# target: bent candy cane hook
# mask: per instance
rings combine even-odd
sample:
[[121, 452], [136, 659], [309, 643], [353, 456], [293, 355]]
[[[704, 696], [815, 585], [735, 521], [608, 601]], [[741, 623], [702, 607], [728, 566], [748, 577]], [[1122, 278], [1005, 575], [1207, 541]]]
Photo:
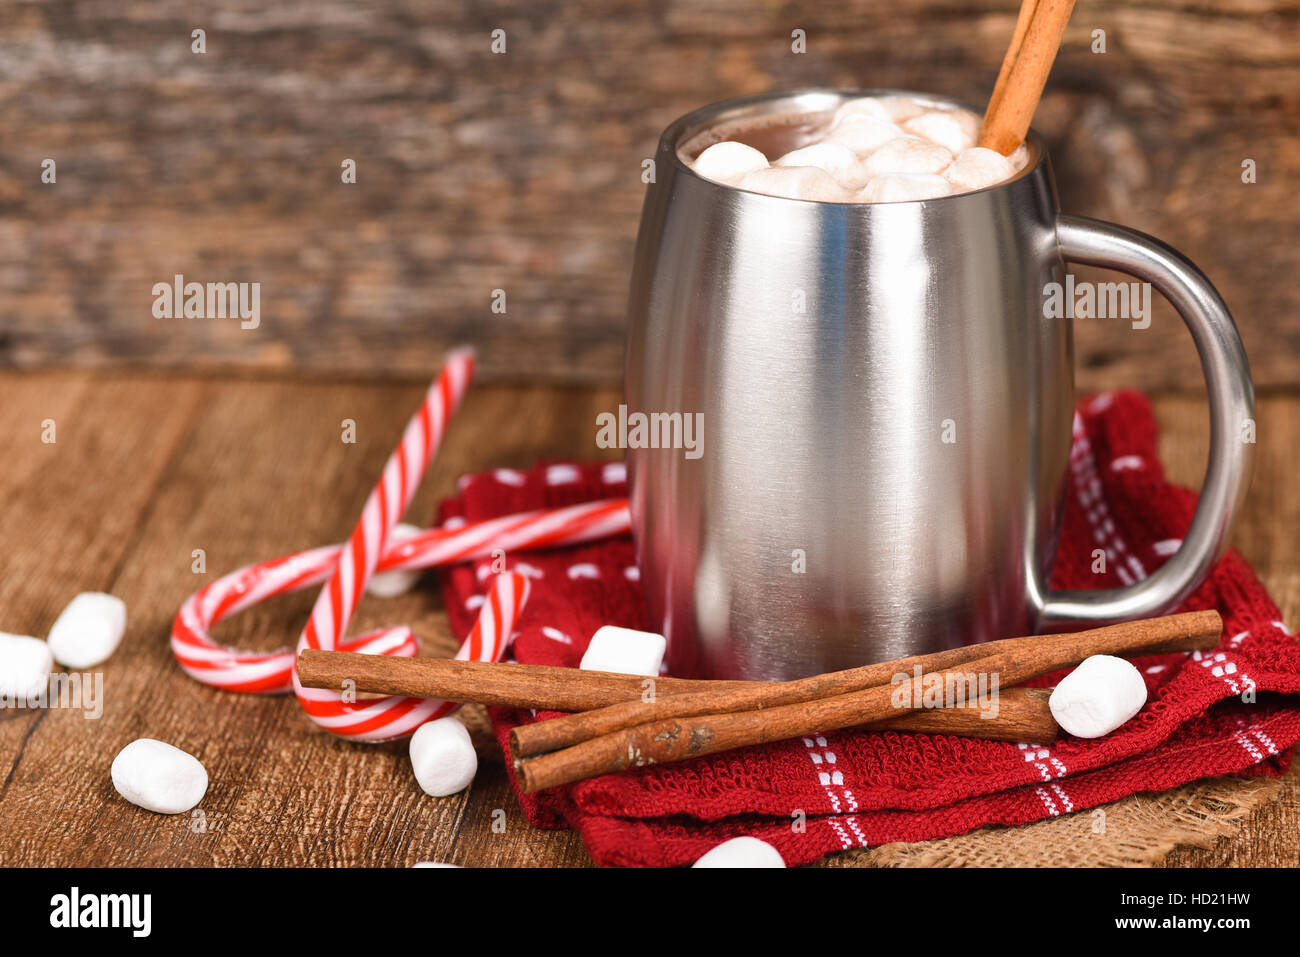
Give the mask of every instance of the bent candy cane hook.
[[[342, 637], [371, 574], [378, 570], [433, 567], [478, 558], [496, 549], [553, 547], [625, 533], [629, 526], [626, 499], [613, 499], [567, 508], [524, 513], [457, 527], [428, 530], [401, 543], [389, 544], [388, 534], [406, 509], [472, 376], [473, 358], [467, 350], [453, 352], [394, 451], [349, 540], [343, 546], [328, 546], [246, 567], [213, 582], [184, 602], [173, 624], [172, 649], [183, 670], [201, 682], [231, 691], [269, 693], [293, 690], [311, 719], [331, 732], [357, 740], [382, 741], [412, 733], [420, 724], [454, 711], [460, 705], [437, 700], [391, 697], [346, 703], [338, 692], [302, 688], [295, 675], [296, 652], [248, 653], [215, 644], [207, 632], [220, 619], [268, 598], [327, 581], [297, 646], [410, 657], [418, 654], [418, 643], [407, 626], [386, 628], [344, 641]], [[530, 588], [526, 578], [509, 571], [496, 577], [473, 629], [457, 653], [457, 659], [493, 661], [502, 657]]]
[[[382, 473], [315, 604], [297, 646], [299, 652], [307, 648], [337, 650], [391, 531], [406, 509], [444, 435], [447, 423], [466, 391], [474, 368], [471, 353], [459, 350], [451, 353], [386, 463]], [[339, 691], [302, 688], [293, 670], [294, 694], [312, 721], [340, 736], [365, 740], [384, 740], [408, 734], [441, 711], [444, 715], [455, 707], [434, 699], [387, 697], [363, 702], [347, 701]], [[485, 602], [484, 609], [494, 608], [495, 615], [482, 614], [470, 636], [477, 637], [478, 656], [489, 652], [493, 661], [503, 650], [527, 591], [504, 574], [494, 582], [491, 602]], [[414, 640], [408, 628], [402, 626], [373, 633], [370, 640], [399, 648]], [[480, 631], [488, 632], [486, 644]]]

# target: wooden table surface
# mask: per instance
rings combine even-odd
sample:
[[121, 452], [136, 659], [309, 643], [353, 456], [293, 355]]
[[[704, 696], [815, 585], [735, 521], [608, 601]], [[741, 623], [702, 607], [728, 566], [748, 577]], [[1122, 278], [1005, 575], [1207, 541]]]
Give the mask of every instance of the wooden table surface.
[[[68, 708], [9, 712], [0, 717], [0, 865], [408, 865], [424, 859], [471, 865], [589, 865], [576, 834], [531, 829], [517, 808], [493, 741], [479, 733], [480, 773], [468, 793], [440, 800], [423, 795], [410, 772], [405, 743], [360, 747], [319, 732], [287, 697], [234, 696], [201, 686], [180, 672], [167, 648], [170, 623], [181, 601], [206, 581], [246, 563], [338, 540], [345, 535], [424, 386], [116, 373], [44, 372], [0, 376], [0, 499], [0, 630], [43, 636], [65, 603], [81, 590], [105, 590], [124, 598], [129, 610], [127, 638], [104, 667], [105, 707], [98, 721]], [[423, 524], [462, 473], [488, 467], [529, 465], [539, 457], [593, 459], [596, 414], [619, 401], [612, 389], [486, 386], [473, 389], [409, 514]], [[1300, 562], [1294, 533], [1300, 513], [1300, 490], [1291, 473], [1300, 445], [1300, 397], [1275, 393], [1260, 398], [1258, 459], [1253, 490], [1233, 540], [1259, 571], [1292, 626], [1300, 609]], [[123, 801], [110, 785], [109, 764], [121, 746], [142, 735], [164, 739], [195, 754], [212, 780], [199, 817], [151, 815]], [[1236, 836], [1207, 849], [1179, 849], [1169, 863], [1189, 865], [1294, 864], [1300, 857], [1300, 780], [1288, 776], [1279, 799], [1259, 809]], [[1173, 479], [1195, 486], [1202, 475], [1208, 418], [1201, 396], [1167, 395], [1157, 400], [1165, 462]], [[449, 654], [455, 648], [431, 578], [401, 598], [363, 601], [354, 630], [407, 621], [423, 639], [425, 654]], [[267, 650], [292, 642], [311, 603], [310, 593], [274, 601], [218, 626], [218, 639]], [[343, 419], [356, 421], [356, 444], [341, 442]], [[463, 711], [476, 730], [486, 727], [480, 710]], [[193, 571], [196, 549], [203, 549], [207, 573]], [[55, 442], [41, 441], [52, 419]]]

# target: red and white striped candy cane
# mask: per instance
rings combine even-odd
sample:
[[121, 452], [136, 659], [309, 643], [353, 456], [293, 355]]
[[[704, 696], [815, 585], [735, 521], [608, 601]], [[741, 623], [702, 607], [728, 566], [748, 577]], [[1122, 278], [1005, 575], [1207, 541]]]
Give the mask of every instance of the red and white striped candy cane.
[[[383, 741], [411, 734], [423, 723], [448, 715], [461, 707], [460, 703], [441, 700], [393, 696], [353, 702], [344, 701], [340, 692], [302, 687], [293, 669], [293, 688], [300, 704], [315, 723], [329, 731], [354, 740]], [[455, 657], [459, 660], [498, 661], [504, 653], [518, 616], [527, 599], [530, 586], [526, 577], [513, 572], [506, 572], [496, 576], [474, 626]], [[401, 626], [373, 634], [380, 635], [391, 633], [394, 640], [415, 642], [409, 628]], [[305, 634], [298, 648], [308, 647]]]
[[[448, 421], [467, 389], [473, 373], [473, 356], [468, 350], [452, 351], [385, 465], [380, 480], [365, 503], [360, 519], [341, 551], [333, 571], [319, 595], [298, 644], [298, 649], [337, 650], [392, 529], [404, 514], [444, 434]], [[294, 690], [299, 702], [313, 722], [341, 736], [365, 740], [384, 740], [409, 734], [426, 721], [455, 707], [439, 700], [390, 696], [364, 702], [346, 701], [339, 691], [302, 688], [294, 671]], [[493, 584], [493, 615], [482, 615], [472, 633], [479, 655], [489, 650], [494, 656], [502, 652], [528, 590], [504, 575]], [[369, 640], [389, 643], [395, 650], [414, 640], [407, 628], [385, 629]]]
[[[422, 533], [390, 550], [388, 536], [408, 506], [473, 375], [473, 357], [466, 349], [452, 352], [389, 460], [349, 540], [340, 547], [319, 549], [241, 570], [202, 590], [183, 606], [173, 626], [172, 647], [185, 670], [199, 679], [228, 689], [261, 692], [283, 689], [285, 652], [251, 656], [215, 645], [206, 632], [218, 618], [271, 596], [327, 578], [298, 644], [298, 651], [309, 648], [412, 657], [419, 650], [414, 636], [405, 625], [382, 629], [345, 642], [343, 636], [369, 579], [383, 559], [395, 568], [412, 568], [468, 559], [488, 549], [567, 543], [627, 525], [626, 502], [592, 503], [581, 517], [565, 510], [506, 517], [450, 531], [445, 529]], [[437, 700], [392, 696], [360, 702], [346, 701], [338, 691], [304, 688], [298, 681], [291, 654], [287, 672], [299, 702], [312, 720], [333, 733], [359, 740], [386, 740], [412, 733], [420, 724], [454, 711], [460, 705]], [[530, 589], [525, 577], [509, 572], [496, 577], [473, 629], [457, 654], [460, 660], [496, 661], [502, 656]]]
[[[218, 622], [265, 600], [325, 582], [334, 570], [343, 547], [332, 545], [247, 566], [212, 582], [183, 602], [172, 625], [171, 646], [178, 663], [194, 679], [217, 688], [242, 693], [282, 693], [290, 690], [296, 652], [287, 648], [267, 653], [249, 652], [217, 644], [209, 634]], [[498, 548], [507, 552], [560, 547], [626, 534], [630, 530], [627, 499], [610, 499], [568, 507], [533, 511], [462, 525], [427, 530], [400, 542], [388, 542], [375, 571], [441, 567], [488, 556]], [[400, 630], [387, 629], [339, 642], [338, 650], [411, 656], [418, 651], [414, 638], [404, 639]]]

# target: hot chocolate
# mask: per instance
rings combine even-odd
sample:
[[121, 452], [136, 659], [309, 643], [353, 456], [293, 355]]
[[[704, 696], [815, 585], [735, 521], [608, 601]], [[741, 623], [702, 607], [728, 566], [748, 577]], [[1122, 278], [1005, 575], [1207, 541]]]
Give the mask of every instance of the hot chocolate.
[[768, 117], [762, 123], [716, 128], [686, 147], [695, 171], [708, 179], [755, 192], [796, 199], [846, 203], [867, 203], [923, 200], [980, 189], [1007, 180], [1024, 168], [1030, 158], [1023, 143], [1010, 157], [977, 146], [981, 119], [971, 111], [917, 98], [896, 95], [859, 98], [845, 102], [834, 112]]

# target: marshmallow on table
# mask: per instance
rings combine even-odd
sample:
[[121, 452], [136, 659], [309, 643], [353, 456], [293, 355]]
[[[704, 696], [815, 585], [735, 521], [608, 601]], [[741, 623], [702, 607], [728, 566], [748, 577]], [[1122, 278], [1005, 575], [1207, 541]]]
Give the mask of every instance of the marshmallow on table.
[[854, 113], [845, 116], [834, 124], [825, 141], [838, 143], [847, 147], [859, 155], [864, 155], [899, 137], [906, 135], [904, 130], [887, 119], [861, 114]]
[[756, 170], [766, 169], [769, 165], [766, 157], [762, 152], [747, 145], [733, 141], [724, 141], [715, 144], [702, 151], [692, 165], [693, 170], [699, 175], [707, 179], [728, 185], [736, 185], [747, 174]]
[[426, 723], [418, 728], [410, 740], [409, 751], [412, 765], [418, 784], [428, 795], [442, 797], [460, 792], [471, 784], [477, 771], [477, 756], [467, 729], [456, 718], [448, 716]]
[[996, 184], [1013, 176], [1016, 171], [1009, 159], [992, 150], [979, 147], [963, 150], [948, 168], [944, 170], [943, 177], [954, 185], [964, 190], [975, 190]]
[[872, 177], [889, 173], [934, 174], [942, 172], [953, 160], [952, 152], [942, 146], [914, 136], [906, 136], [892, 140], [870, 154], [864, 159], [864, 168]]
[[410, 865], [414, 868], [452, 868], [459, 869], [461, 865], [441, 862], [423, 861]]
[[[366, 589], [368, 593], [382, 598], [397, 597], [409, 591], [421, 577], [422, 571], [417, 569], [398, 569], [374, 574], [368, 583]], [[405, 523], [398, 523], [392, 530], [389, 536], [390, 543], [404, 541], [422, 532], [421, 528]]]
[[666, 640], [663, 635], [614, 626], [603, 626], [594, 633], [580, 664], [580, 669], [635, 675], [658, 676], [666, 650]]
[[743, 189], [786, 198], [827, 202], [848, 202], [850, 197], [848, 191], [841, 186], [824, 170], [809, 166], [799, 167], [785, 166], [753, 171], [742, 178], [738, 185]]
[[1084, 738], [1098, 738], [1118, 728], [1136, 715], [1147, 701], [1146, 684], [1137, 668], [1127, 660], [1115, 656], [1095, 655], [1084, 660], [1059, 683], [1049, 697], [1049, 707], [1053, 716], [1062, 729], [1074, 736]]
[[982, 120], [967, 110], [944, 110], [924, 113], [902, 123], [902, 129], [946, 148], [954, 155], [977, 145]]
[[837, 142], [826, 141], [792, 151], [777, 159], [773, 166], [780, 167], [814, 167], [824, 170], [841, 186], [850, 190], [860, 189], [866, 182], [857, 154], [847, 146]]
[[29, 700], [48, 690], [49, 676], [54, 664], [52, 654], [46, 642], [33, 637], [14, 635], [0, 632], [0, 697], [8, 701]]
[[145, 809], [165, 814], [176, 814], [191, 810], [203, 798], [208, 786], [208, 775], [203, 765], [190, 754], [165, 742], [142, 737], [130, 743], [116, 756], [111, 766], [111, 777], [115, 788], [125, 799]]
[[895, 173], [875, 176], [857, 196], [861, 202], [880, 203], [921, 200], [931, 199], [951, 194], [953, 190], [952, 184], [942, 176], [931, 174], [917, 174]]
[[742, 836], [727, 841], [713, 848], [695, 862], [693, 868], [782, 868], [786, 866], [779, 852], [769, 844], [759, 839], [748, 836]]
[[71, 669], [86, 669], [101, 663], [111, 656], [120, 643], [126, 624], [126, 606], [120, 598], [104, 593], [87, 592], [78, 594], [62, 611], [49, 631], [48, 642], [51, 653], [60, 664]]

